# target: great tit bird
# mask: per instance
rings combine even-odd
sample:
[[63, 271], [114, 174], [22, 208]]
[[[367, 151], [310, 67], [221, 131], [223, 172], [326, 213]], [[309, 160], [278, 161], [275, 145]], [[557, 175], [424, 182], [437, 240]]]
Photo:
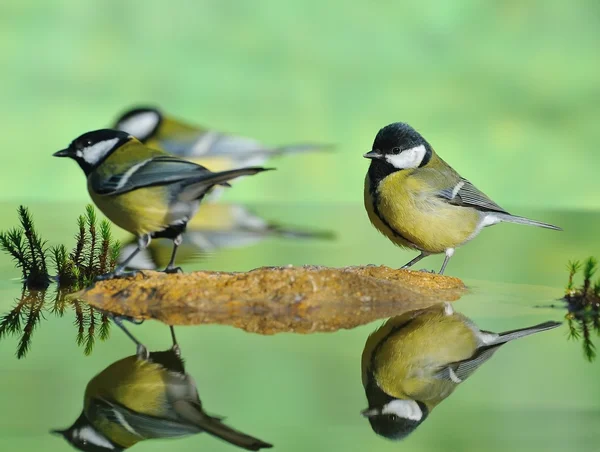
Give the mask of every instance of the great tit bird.
[[175, 256], [187, 224], [196, 212], [202, 199], [211, 188], [240, 176], [254, 175], [267, 169], [259, 167], [248, 167], [214, 173], [202, 166], [170, 155], [163, 151], [149, 148], [127, 133], [118, 130], [104, 129], [86, 133], [75, 139], [66, 149], [56, 152], [54, 156], [72, 158], [77, 162], [87, 177], [89, 194], [96, 205], [112, 222], [138, 237], [138, 246], [109, 277], [120, 275], [133, 257], [148, 246], [152, 238], [170, 238], [174, 245], [170, 260], [165, 271], [170, 272], [180, 270], [174, 267]]
[[291, 145], [272, 148], [250, 138], [229, 135], [193, 125], [171, 118], [156, 108], [150, 107], [136, 107], [126, 112], [116, 121], [114, 128], [124, 131], [136, 137], [141, 141], [151, 147], [162, 149], [174, 155], [191, 160], [206, 166], [216, 171], [222, 171], [247, 166], [259, 166], [264, 164], [269, 158], [286, 154], [299, 153], [326, 149], [329, 146], [309, 143]]
[[551, 321], [525, 328], [497, 334], [481, 330], [471, 321], [463, 315], [456, 312], [448, 302], [391, 318], [380, 328], [370, 335], [366, 342], [362, 356], [362, 381], [368, 401], [368, 408], [361, 413], [368, 418], [372, 428], [377, 434], [392, 440], [403, 439], [417, 428], [437, 405], [450, 395], [459, 384], [469, 377], [505, 343], [536, 333], [558, 327], [560, 323]]
[[415, 129], [404, 123], [393, 123], [381, 129], [374, 140], [372, 150], [363, 156], [371, 161], [365, 180], [364, 200], [369, 219], [376, 228], [396, 245], [419, 250], [420, 254], [401, 268], [408, 268], [430, 254], [445, 253], [445, 258], [439, 274], [443, 273], [456, 248], [476, 237], [484, 227], [503, 222], [522, 224], [557, 230], [562, 228], [533, 220], [512, 215], [499, 206], [460, 175], [436, 154], [431, 146]]
[[[234, 204], [209, 203], [205, 204], [189, 223], [182, 242], [178, 249], [178, 262], [181, 263], [210, 255], [224, 248], [239, 248], [251, 246], [270, 238], [281, 238], [295, 240], [315, 239], [330, 240], [335, 237], [331, 231], [305, 230], [284, 226], [270, 222], [252, 212], [242, 205]], [[137, 254], [135, 258], [128, 263], [128, 267], [140, 270], [152, 270], [165, 267], [170, 257], [171, 249], [162, 241], [153, 241], [148, 248]], [[120, 261], [124, 260], [137, 246], [137, 242], [133, 240], [121, 247]]]
[[167, 351], [133, 355], [113, 363], [92, 379], [86, 387], [82, 413], [70, 428], [52, 431], [61, 435], [73, 446], [79, 450], [93, 452], [122, 451], [144, 440], [182, 437], [204, 432], [208, 433], [241, 448], [255, 451], [272, 445], [233, 429], [224, 424], [221, 418], [209, 415], [204, 411], [193, 378], [185, 372], [184, 364], [178, 353], [172, 349]]

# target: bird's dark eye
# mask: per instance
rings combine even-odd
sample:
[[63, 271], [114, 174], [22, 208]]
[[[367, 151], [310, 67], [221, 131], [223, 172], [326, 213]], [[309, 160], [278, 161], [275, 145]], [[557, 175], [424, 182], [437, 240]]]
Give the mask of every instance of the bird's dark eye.
[[394, 414], [390, 414], [392, 415], [389, 415], [389, 419], [394, 422], [398, 420], [398, 416]]
[[399, 154], [401, 150], [399, 147], [394, 147], [391, 152], [394, 154]]

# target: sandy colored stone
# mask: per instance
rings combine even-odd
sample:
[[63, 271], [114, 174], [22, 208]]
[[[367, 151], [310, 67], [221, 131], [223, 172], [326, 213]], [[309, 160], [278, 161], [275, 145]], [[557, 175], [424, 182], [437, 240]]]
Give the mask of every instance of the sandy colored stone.
[[205, 271], [169, 275], [158, 272], [142, 272], [133, 277], [99, 282], [87, 290], [77, 293], [77, 297], [100, 309], [141, 319], [156, 319], [171, 325], [228, 324], [254, 333], [271, 334], [279, 332], [294, 332], [301, 333], [335, 331], [342, 328], [352, 328], [378, 319], [400, 314], [409, 310], [422, 308], [438, 302], [457, 300], [466, 289], [461, 279], [409, 270], [397, 270], [382, 266], [350, 267], [339, 269], [313, 266], [291, 267], [265, 267], [242, 273], [210, 272]]

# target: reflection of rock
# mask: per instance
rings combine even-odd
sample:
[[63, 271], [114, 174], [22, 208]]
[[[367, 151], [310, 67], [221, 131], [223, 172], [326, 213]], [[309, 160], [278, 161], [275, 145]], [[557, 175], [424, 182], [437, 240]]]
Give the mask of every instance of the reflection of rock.
[[333, 331], [343, 328], [350, 328], [376, 320], [444, 301], [457, 300], [465, 290], [464, 284], [457, 278], [407, 270], [396, 270], [381, 266], [351, 267], [340, 269], [311, 266], [299, 267], [266, 267], [243, 273], [203, 272], [171, 275], [155, 272], [143, 272], [132, 278], [116, 279], [97, 283], [91, 288], [76, 295], [96, 307], [135, 318], [151, 318], [175, 325], [207, 324], [212, 323], [227, 324], [257, 333], [266, 334], [288, 331], [303, 333], [318, 331]]

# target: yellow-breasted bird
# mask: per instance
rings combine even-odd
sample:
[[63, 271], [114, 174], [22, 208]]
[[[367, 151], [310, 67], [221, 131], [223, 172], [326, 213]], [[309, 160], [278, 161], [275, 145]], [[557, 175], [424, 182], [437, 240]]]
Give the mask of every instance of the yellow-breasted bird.
[[562, 228], [510, 214], [485, 195], [438, 156], [428, 142], [412, 127], [404, 123], [393, 123], [381, 129], [375, 138], [372, 150], [363, 156], [371, 161], [365, 180], [364, 199], [366, 209], [373, 225], [396, 245], [419, 250], [420, 254], [401, 268], [408, 268], [430, 254], [445, 253], [445, 258], [439, 274], [443, 273], [449, 260], [457, 248], [477, 236], [484, 227], [503, 222], [523, 224], [557, 230]]
[[240, 176], [254, 175], [267, 169], [259, 167], [249, 167], [213, 173], [203, 166], [172, 156], [161, 150], [149, 148], [127, 133], [109, 128], [86, 133], [74, 140], [66, 149], [56, 152], [54, 156], [71, 158], [77, 162], [86, 175], [89, 194], [98, 208], [115, 224], [138, 237], [138, 247], [108, 277], [119, 276], [132, 258], [148, 246], [152, 238], [167, 238], [173, 240], [173, 251], [165, 272], [179, 271], [174, 266], [176, 253], [187, 224], [197, 211], [202, 199], [211, 188]]
[[481, 330], [465, 316], [456, 312], [448, 302], [391, 318], [384, 325], [369, 336], [364, 347], [361, 363], [362, 371], [362, 381], [368, 401], [368, 408], [361, 413], [368, 418], [372, 428], [377, 434], [392, 440], [402, 439], [414, 431], [428, 416], [433, 409], [453, 392], [459, 384], [469, 377], [503, 345], [510, 341], [557, 327], [562, 323], [551, 321], [518, 330], [496, 333]]
[[157, 108], [141, 106], [130, 109], [119, 117], [115, 123], [114, 128], [130, 133], [144, 143], [151, 147], [162, 149], [174, 155], [200, 163], [216, 171], [222, 171], [247, 166], [259, 166], [264, 164], [269, 158], [286, 154], [298, 153], [321, 150], [330, 147], [322, 144], [302, 143], [277, 147], [269, 147], [251, 138], [236, 136], [222, 133], [202, 127], [191, 125], [166, 115]]
[[221, 418], [209, 415], [204, 410], [193, 378], [185, 372], [184, 363], [175, 349], [167, 351], [133, 355], [113, 363], [93, 378], [86, 387], [82, 413], [72, 426], [64, 430], [56, 430], [52, 432], [62, 435], [71, 445], [80, 450], [90, 452], [122, 451], [144, 440], [182, 437], [206, 432], [236, 446], [249, 450], [273, 447], [272, 445], [233, 429], [224, 424]]

